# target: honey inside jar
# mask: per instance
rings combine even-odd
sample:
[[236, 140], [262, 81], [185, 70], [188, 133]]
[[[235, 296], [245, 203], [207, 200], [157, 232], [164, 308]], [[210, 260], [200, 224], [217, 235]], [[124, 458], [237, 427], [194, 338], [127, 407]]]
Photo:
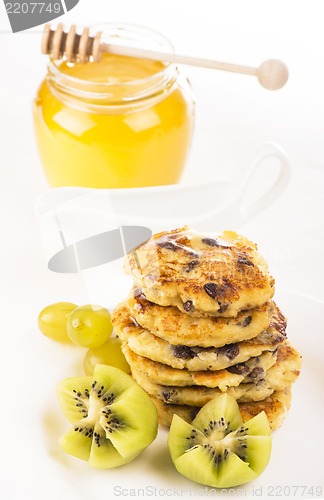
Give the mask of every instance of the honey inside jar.
[[48, 77], [42, 82], [34, 103], [34, 121], [39, 152], [46, 175], [51, 186], [80, 186], [102, 188], [116, 188], [150, 186], [176, 183], [179, 179], [183, 169], [191, 140], [193, 121], [193, 104], [190, 92], [179, 83], [179, 74], [177, 68], [158, 62], [142, 59], [105, 54], [100, 63], [75, 64], [53, 61], [49, 64]]

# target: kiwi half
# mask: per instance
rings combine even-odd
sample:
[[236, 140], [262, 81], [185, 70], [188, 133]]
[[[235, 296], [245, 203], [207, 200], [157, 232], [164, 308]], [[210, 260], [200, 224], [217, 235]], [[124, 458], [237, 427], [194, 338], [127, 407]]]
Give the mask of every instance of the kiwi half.
[[65, 452], [86, 461], [94, 467], [107, 469], [128, 463], [146, 448], [155, 438], [157, 434], [157, 411], [149, 396], [145, 393], [131, 377], [119, 369], [105, 365], [96, 365], [93, 377], [74, 377], [63, 380], [58, 386], [58, 397], [63, 413], [74, 426], [60, 438], [60, 444]]
[[237, 486], [249, 482], [261, 474], [269, 462], [271, 451], [271, 432], [268, 420], [264, 411], [245, 423], [244, 424], [236, 400], [227, 394], [223, 394], [208, 402], [198, 413], [191, 425], [174, 414], [168, 438], [168, 445], [172, 459], [177, 470], [186, 477], [196, 482], [209, 486], [223, 488]]

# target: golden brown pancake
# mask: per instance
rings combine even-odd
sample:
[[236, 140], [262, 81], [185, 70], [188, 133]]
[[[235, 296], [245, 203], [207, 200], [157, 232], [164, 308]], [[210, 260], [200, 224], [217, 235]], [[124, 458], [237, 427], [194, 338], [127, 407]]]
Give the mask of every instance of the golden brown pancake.
[[[218, 395], [224, 394], [219, 388], [209, 388], [202, 386], [187, 386], [183, 387], [173, 386], [168, 386], [155, 384], [147, 377], [133, 369], [132, 374], [134, 379], [149, 395], [157, 398], [168, 404], [185, 405], [201, 407]], [[226, 392], [237, 400], [243, 402], [260, 401], [270, 396], [275, 391], [264, 380], [262, 383], [256, 384], [251, 383], [247, 384], [241, 384], [236, 387], [229, 387]]]
[[192, 371], [209, 370], [220, 370], [236, 364], [244, 362], [251, 357], [255, 357], [261, 355], [265, 351], [275, 351], [279, 345], [285, 340], [286, 336], [285, 334], [286, 322], [282, 315], [273, 314], [270, 326], [264, 331], [252, 339], [238, 343], [230, 344], [217, 348], [213, 347], [189, 346], [181, 344], [174, 345], [161, 338], [154, 335], [147, 330], [136, 323], [129, 314], [126, 305], [120, 304], [115, 310], [112, 316], [115, 334], [123, 341], [126, 342], [131, 350], [137, 354], [167, 365], [180, 369], [185, 368]]
[[241, 312], [236, 318], [198, 318], [186, 315], [173, 306], [167, 307], [157, 306], [143, 298], [130, 298], [115, 309], [112, 316], [112, 321], [117, 332], [122, 338], [126, 336], [128, 331], [136, 332], [132, 325], [140, 327], [161, 338], [173, 345], [209, 347], [217, 348], [229, 344], [245, 341], [254, 338], [270, 327], [268, 334], [269, 343], [273, 343], [274, 338], [283, 340], [286, 327], [286, 320], [277, 306], [271, 301], [254, 310]]
[[152, 383], [167, 386], [190, 386], [195, 385], [213, 388], [217, 387], [222, 391], [226, 392], [229, 387], [235, 387], [242, 383], [256, 383], [265, 378], [267, 370], [276, 363], [276, 352], [265, 352], [258, 357], [252, 358], [243, 363], [235, 365], [226, 369], [214, 371], [207, 370], [201, 371], [191, 371], [184, 369], [176, 369], [164, 364], [153, 361], [145, 357], [140, 356], [132, 352], [127, 344], [122, 345], [123, 352], [132, 370], [148, 378]]
[[[266, 373], [265, 378], [256, 383], [241, 383], [235, 387], [228, 387], [226, 392], [241, 402], [260, 401], [270, 396], [275, 391], [280, 391], [284, 390], [294, 382], [299, 375], [299, 371], [301, 366], [301, 357], [298, 351], [286, 341], [278, 348], [277, 361]], [[223, 393], [218, 387], [214, 388], [194, 385], [181, 387], [177, 386], [170, 386], [153, 383], [149, 377], [143, 375], [134, 365], [131, 369], [133, 377], [137, 382], [148, 394], [157, 398], [168, 404], [177, 404], [201, 407], [217, 395]]]
[[125, 268], [138, 288], [142, 290], [148, 300], [162, 306], [175, 306], [187, 314], [196, 316], [235, 317], [240, 311], [253, 309], [266, 303], [274, 295], [274, 279], [269, 275], [267, 263], [257, 250], [257, 245], [243, 237], [231, 232], [225, 232], [220, 235], [210, 234], [201, 234], [185, 228], [167, 231], [155, 235], [148, 241], [133, 251], [128, 255]]
[[268, 328], [274, 314], [278, 317], [281, 313], [271, 300], [262, 305], [252, 310], [241, 311], [235, 318], [209, 317], [199, 317], [191, 316], [182, 312], [178, 308], [171, 306], [165, 307], [154, 304], [146, 299], [144, 295], [139, 289], [135, 289], [125, 304], [128, 309], [130, 316], [140, 325], [148, 330], [155, 335], [160, 337], [166, 340], [172, 344], [180, 344], [189, 346], [198, 345], [205, 347], [220, 347], [226, 344], [238, 342], [250, 339], [256, 336], [264, 330]]
[[[257, 415], [262, 411], [265, 411], [269, 421], [272, 430], [276, 429], [280, 427], [290, 407], [291, 399], [291, 388], [287, 387], [284, 391], [276, 391], [269, 397], [261, 401], [246, 403], [238, 403], [243, 420], [245, 422]], [[152, 397], [158, 411], [159, 424], [166, 427], [170, 427], [173, 415], [176, 414], [189, 423], [192, 422], [200, 408], [192, 406], [167, 404], [156, 398]]]

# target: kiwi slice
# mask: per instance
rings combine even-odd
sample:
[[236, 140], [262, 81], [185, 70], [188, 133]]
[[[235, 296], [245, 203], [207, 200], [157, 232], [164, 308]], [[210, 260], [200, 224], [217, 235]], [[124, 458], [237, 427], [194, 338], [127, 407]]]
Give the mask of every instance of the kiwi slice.
[[249, 482], [261, 474], [269, 462], [271, 451], [271, 432], [268, 420], [264, 411], [245, 423], [244, 424], [236, 400], [227, 394], [223, 394], [208, 402], [198, 413], [191, 425], [174, 414], [168, 438], [168, 445], [172, 459], [177, 470], [186, 477], [196, 482], [209, 486], [223, 488], [237, 486]]
[[63, 380], [58, 386], [58, 397], [63, 413], [74, 426], [60, 438], [60, 443], [65, 452], [88, 462], [91, 466], [104, 469], [118, 466], [130, 462], [154, 440], [157, 434], [157, 411], [149, 396], [145, 393], [131, 377], [118, 368], [105, 365], [96, 365], [93, 377], [74, 377]]

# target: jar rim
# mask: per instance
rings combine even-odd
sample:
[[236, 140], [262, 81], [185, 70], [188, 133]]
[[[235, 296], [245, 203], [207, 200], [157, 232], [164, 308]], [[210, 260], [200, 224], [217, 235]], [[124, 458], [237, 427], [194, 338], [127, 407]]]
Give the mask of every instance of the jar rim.
[[[163, 82], [171, 80], [178, 72], [176, 65], [173, 63], [166, 63], [161, 70], [146, 77], [136, 79], [124, 82], [97, 82], [69, 75], [60, 70], [60, 66], [64, 58], [55, 60], [50, 56], [48, 64], [48, 74], [55, 80], [60, 80], [60, 85], [64, 86], [65, 90], [70, 89], [72, 92], [76, 86], [81, 94], [84, 96], [88, 94], [94, 95], [95, 94], [102, 96], [105, 91], [108, 93], [115, 87], [121, 88], [126, 90], [140, 85], [147, 84], [147, 90], [150, 91], [150, 82], [155, 89], [157, 81]], [[96, 33], [101, 30], [103, 42], [107, 36], [110, 38], [114, 37], [118, 38], [119, 43], [122, 39], [121, 34], [126, 33], [141, 36], [149, 42], [157, 42], [157, 48], [164, 52], [174, 53], [174, 47], [169, 39], [158, 31], [144, 26], [130, 23], [114, 23], [97, 23], [90, 26], [90, 32]], [[91, 62], [87, 64], [97, 64]]]

